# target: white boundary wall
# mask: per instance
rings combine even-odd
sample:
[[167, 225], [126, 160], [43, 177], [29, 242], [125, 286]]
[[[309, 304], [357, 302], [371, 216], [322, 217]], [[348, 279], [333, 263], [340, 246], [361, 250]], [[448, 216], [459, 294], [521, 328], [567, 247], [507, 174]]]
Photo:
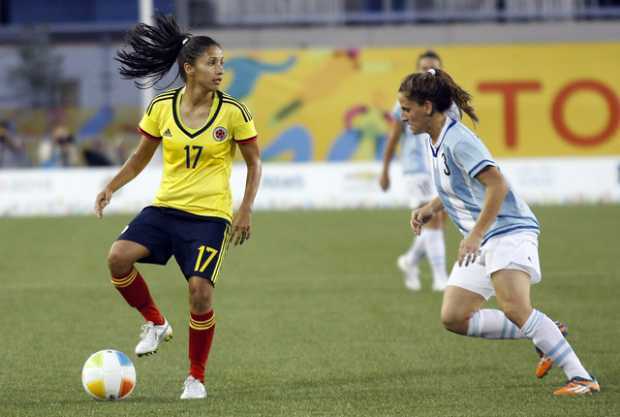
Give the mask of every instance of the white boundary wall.
[[[301, 164], [279, 163], [265, 164], [262, 183], [255, 205], [256, 209], [264, 210], [405, 207], [407, 202], [400, 168], [396, 162], [392, 170], [392, 188], [384, 194], [377, 185], [381, 166], [379, 162], [364, 163], [313, 163]], [[565, 204], [611, 202], [620, 202], [620, 156], [616, 157], [584, 158], [511, 159], [499, 161], [504, 173], [517, 191], [526, 201], [537, 204]], [[119, 168], [101, 169], [0, 170], [0, 216], [38, 216], [80, 214], [91, 214], [95, 196]], [[106, 213], [134, 213], [150, 203], [158, 187], [161, 167], [154, 166], [146, 169], [137, 179], [115, 194]], [[236, 164], [231, 179], [235, 203], [240, 203], [245, 183], [245, 169], [243, 164]]]

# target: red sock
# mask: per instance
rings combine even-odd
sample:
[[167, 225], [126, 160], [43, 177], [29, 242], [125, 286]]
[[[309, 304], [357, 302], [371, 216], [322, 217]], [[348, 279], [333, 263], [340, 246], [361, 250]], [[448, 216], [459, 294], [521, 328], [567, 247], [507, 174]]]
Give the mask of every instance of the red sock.
[[215, 319], [213, 309], [205, 314], [190, 314], [189, 333], [189, 345], [190, 375], [199, 380], [204, 382], [205, 369], [213, 339], [215, 328]]
[[133, 268], [130, 273], [123, 277], [112, 277], [112, 283], [125, 299], [129, 305], [137, 309], [142, 315], [146, 321], [150, 321], [157, 325], [164, 324], [165, 320], [155, 304], [151, 296], [146, 283], [137, 269]]

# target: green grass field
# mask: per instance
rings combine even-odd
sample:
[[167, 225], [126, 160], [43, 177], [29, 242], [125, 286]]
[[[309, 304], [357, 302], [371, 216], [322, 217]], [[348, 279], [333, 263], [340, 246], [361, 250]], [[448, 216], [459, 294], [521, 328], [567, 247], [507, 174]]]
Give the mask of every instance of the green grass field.
[[[588, 368], [599, 378], [603, 391], [595, 397], [574, 399], [554, 398], [551, 391], [565, 381], [562, 372], [556, 369], [542, 382], [533, 375], [537, 358], [529, 341], [491, 341], [461, 337], [444, 331], [439, 323], [440, 294], [430, 292], [428, 278], [423, 292], [406, 292], [394, 260], [410, 242], [407, 211], [361, 211], [256, 213], [254, 220], [254, 236], [247, 246], [230, 251], [216, 293], [217, 330], [207, 376], [209, 397], [206, 401], [182, 402], [178, 400], [187, 368], [187, 287], [173, 259], [167, 267], [141, 266], [154, 296], [175, 329], [175, 338], [151, 358], [137, 359], [133, 354], [142, 318], [127, 306], [108, 281], [105, 259], [108, 247], [130, 217], [34, 219], [0, 219], [1, 333], [0, 416], [270, 416], [620, 416], [619, 312], [619, 206], [549, 207], [535, 209], [542, 223], [541, 256], [544, 279], [532, 290], [534, 304], [550, 316], [570, 324], [569, 340]], [[111, 347], [131, 354], [137, 369], [138, 386], [130, 398], [121, 402], [95, 402], [82, 391], [80, 376], [82, 364], [91, 352]], [[450, 261], [454, 259], [458, 237], [451, 227], [447, 237]]]

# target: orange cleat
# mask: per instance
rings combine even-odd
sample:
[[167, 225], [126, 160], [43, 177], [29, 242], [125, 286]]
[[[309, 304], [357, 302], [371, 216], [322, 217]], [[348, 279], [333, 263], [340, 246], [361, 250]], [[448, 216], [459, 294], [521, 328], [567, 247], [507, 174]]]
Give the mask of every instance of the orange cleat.
[[[535, 373], [537, 378], [542, 378], [546, 376], [551, 369], [553, 365], [553, 360], [549, 357], [545, 356], [543, 352], [540, 349], [536, 348], [536, 352], [539, 354], [540, 359], [537, 365]], [[561, 332], [564, 337], [566, 337], [568, 333], [568, 327], [563, 323], [556, 321], [555, 323]]]
[[579, 377], [576, 377], [568, 381], [566, 385], [554, 391], [554, 396], [568, 396], [572, 397], [584, 395], [590, 395], [594, 393], [600, 392], [600, 386], [594, 377], [590, 380]]
[[538, 378], [542, 378], [546, 376], [551, 369], [553, 365], [553, 361], [550, 357], [544, 356], [542, 357], [541, 357], [537, 365], [536, 370], [536, 377]]

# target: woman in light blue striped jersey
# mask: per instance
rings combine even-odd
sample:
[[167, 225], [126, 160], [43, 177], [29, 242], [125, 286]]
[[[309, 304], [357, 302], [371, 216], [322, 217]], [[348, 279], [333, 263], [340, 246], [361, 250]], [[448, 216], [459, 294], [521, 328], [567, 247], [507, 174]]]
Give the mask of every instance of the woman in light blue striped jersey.
[[[533, 309], [530, 300], [530, 285], [541, 280], [538, 252], [539, 223], [529, 207], [512, 189], [488, 150], [479, 138], [461, 122], [450, 117], [447, 112], [453, 102], [476, 123], [478, 118], [471, 104], [471, 95], [455, 83], [447, 72], [437, 69], [431, 69], [426, 72], [408, 75], [402, 82], [399, 91], [399, 99], [403, 116], [414, 134], [429, 133], [434, 180], [439, 196], [412, 213], [411, 225], [416, 233], [441, 210], [445, 210], [464, 237], [459, 246], [458, 260], [451, 273], [444, 294], [441, 318], [446, 329], [459, 334], [490, 339], [531, 339], [541, 355], [536, 376], [543, 377], [554, 364], [562, 368], [568, 379], [567, 384], [553, 392], [557, 396], [572, 396], [588, 394], [600, 391], [599, 383], [583, 366], [563, 334], [565, 326], [552, 320], [539, 310]], [[495, 294], [501, 309], [481, 309], [482, 304]]]

